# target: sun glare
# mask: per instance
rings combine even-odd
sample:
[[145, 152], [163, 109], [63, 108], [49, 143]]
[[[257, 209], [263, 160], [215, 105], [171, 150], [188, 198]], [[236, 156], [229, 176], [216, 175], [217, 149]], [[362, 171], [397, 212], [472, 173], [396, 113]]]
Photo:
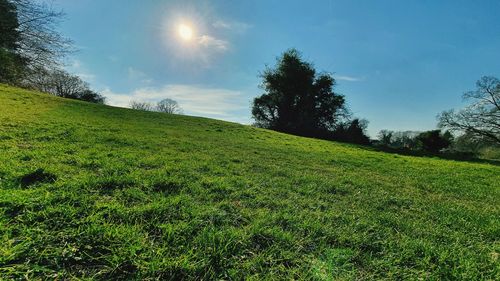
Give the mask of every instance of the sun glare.
[[192, 39], [193, 35], [193, 29], [189, 26], [184, 24], [180, 24], [178, 27], [178, 34], [183, 40], [188, 41]]

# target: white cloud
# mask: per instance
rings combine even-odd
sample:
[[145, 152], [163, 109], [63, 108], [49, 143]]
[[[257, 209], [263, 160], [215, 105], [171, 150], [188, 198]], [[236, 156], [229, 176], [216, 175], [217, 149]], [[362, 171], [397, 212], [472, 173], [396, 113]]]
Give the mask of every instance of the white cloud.
[[79, 76], [81, 79], [87, 82], [93, 82], [95, 79], [95, 75], [90, 73], [76, 73], [75, 75]]
[[127, 68], [128, 78], [131, 80], [139, 81], [145, 84], [151, 84], [153, 81], [153, 79], [149, 78], [147, 74], [133, 67], [130, 66]]
[[128, 75], [130, 79], [142, 79], [142, 78], [146, 77], [146, 74], [143, 72], [132, 67], [128, 67], [127, 69]]
[[241, 114], [236, 113], [248, 107], [248, 102], [245, 98], [242, 92], [227, 89], [215, 88], [210, 88], [193, 85], [171, 84], [160, 88], [143, 88], [137, 89], [129, 94], [116, 93], [107, 88], [102, 93], [107, 99], [107, 104], [122, 107], [128, 107], [132, 100], [155, 102], [165, 98], [170, 98], [176, 100], [187, 115], [193, 115], [216, 118], [233, 121], [242, 122]]
[[254, 27], [251, 25], [246, 23], [234, 21], [228, 22], [230, 21], [217, 20], [212, 24], [213, 28], [230, 30], [235, 32], [242, 33], [249, 29], [249, 28]]
[[362, 79], [362, 78], [350, 76], [342, 75], [334, 75], [334, 77], [336, 80], [340, 80], [352, 82], [361, 81]]
[[224, 51], [228, 50], [229, 46], [229, 42], [224, 40], [218, 39], [209, 35], [201, 35], [198, 40], [199, 44], [205, 47], [214, 49], [214, 50], [223, 52]]
[[96, 76], [88, 71], [80, 60], [76, 59], [72, 60], [70, 64], [69, 64], [65, 67], [66, 71], [78, 76], [83, 80], [87, 82], [95, 82], [95, 78]]

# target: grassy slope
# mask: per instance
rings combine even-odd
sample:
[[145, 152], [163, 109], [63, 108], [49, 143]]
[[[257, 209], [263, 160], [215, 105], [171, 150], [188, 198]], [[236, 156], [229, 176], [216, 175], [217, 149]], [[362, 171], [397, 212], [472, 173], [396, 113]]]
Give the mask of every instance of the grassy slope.
[[416, 279], [499, 279], [500, 275], [500, 167], [492, 165], [400, 156], [376, 152], [354, 146], [298, 137], [215, 120], [128, 110], [56, 98], [0, 85], [0, 279], [21, 278], [78, 278], [113, 279], [126, 278], [155, 279], [184, 278], [265, 279]]

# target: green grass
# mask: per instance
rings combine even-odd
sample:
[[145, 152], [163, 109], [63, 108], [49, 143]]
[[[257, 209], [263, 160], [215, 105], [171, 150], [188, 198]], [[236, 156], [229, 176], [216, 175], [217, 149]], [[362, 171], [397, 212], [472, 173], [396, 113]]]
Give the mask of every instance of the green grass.
[[203, 279], [270, 279], [347, 280], [355, 279], [500, 280], [500, 167], [484, 163], [473, 163], [387, 154], [356, 146], [293, 136], [217, 120], [129, 110], [63, 99], [0, 85], [0, 279], [96, 279], [107, 280], [130, 279], [152, 280]]

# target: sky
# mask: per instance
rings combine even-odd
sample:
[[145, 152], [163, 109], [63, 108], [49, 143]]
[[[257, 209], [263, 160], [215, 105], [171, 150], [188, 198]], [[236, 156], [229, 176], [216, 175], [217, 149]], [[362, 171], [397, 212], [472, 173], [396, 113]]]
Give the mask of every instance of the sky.
[[331, 73], [338, 82], [335, 91], [344, 95], [354, 116], [369, 120], [368, 132], [373, 138], [381, 129], [398, 130], [428, 130], [436, 127], [436, 115], [444, 110], [465, 106], [460, 96], [466, 91], [474, 89], [476, 81], [483, 75], [500, 76], [500, 0], [466, 1], [433, 1], [429, 0], [381, 1], [293, 1], [271, 0], [240, 1], [220, 0], [216, 1], [122, 0], [55, 0], [53, 4], [56, 9], [61, 9], [67, 14], [57, 29], [73, 40], [78, 52], [68, 56], [66, 69], [88, 81], [94, 89], [106, 96], [108, 105], [127, 107], [131, 100], [155, 102], [163, 98], [171, 98], [179, 102], [185, 114], [251, 124], [251, 101], [262, 93], [260, 73], [268, 66], [274, 66], [277, 57], [289, 48], [297, 48], [306, 60], [312, 62], [318, 71]]

